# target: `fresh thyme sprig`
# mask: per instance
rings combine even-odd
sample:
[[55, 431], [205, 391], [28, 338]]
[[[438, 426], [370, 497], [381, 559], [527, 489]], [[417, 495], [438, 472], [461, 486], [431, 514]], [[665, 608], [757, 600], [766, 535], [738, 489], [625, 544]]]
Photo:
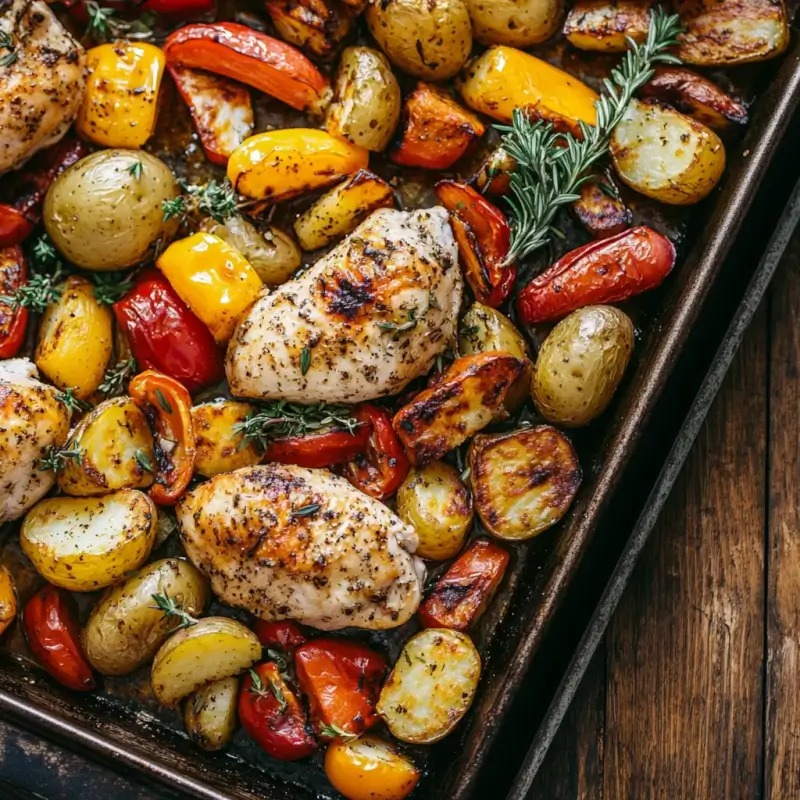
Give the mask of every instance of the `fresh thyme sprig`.
[[181, 620], [180, 624], [175, 628], [176, 631], [185, 628], [191, 627], [197, 623], [197, 620], [188, 613], [177, 599], [172, 597], [165, 593], [164, 595], [158, 594], [152, 594], [151, 597], [155, 604], [152, 608], [162, 611], [166, 617], [176, 617]]
[[283, 714], [288, 708], [288, 703], [281, 686], [274, 678], [268, 678], [268, 687], [265, 686], [261, 678], [255, 670], [251, 669], [249, 671], [252, 681], [252, 685], [249, 690], [252, 694], [259, 696], [267, 696], [272, 693], [278, 704], [277, 711], [278, 714]]
[[84, 412], [90, 410], [92, 406], [88, 403], [75, 397], [73, 388], [69, 387], [64, 390], [56, 394], [56, 399], [66, 407], [70, 415], [72, 415], [77, 412]]
[[578, 190], [588, 178], [590, 169], [607, 152], [614, 127], [620, 122], [635, 92], [652, 77], [655, 65], [661, 63], [680, 63], [679, 59], [664, 51], [676, 44], [681, 28], [678, 15], [668, 15], [659, 7], [650, 11], [650, 24], [646, 41], [641, 45], [628, 38], [629, 49], [625, 54], [619, 67], [611, 71], [611, 79], [604, 79], [605, 90], [596, 103], [596, 124], [592, 127], [580, 121], [581, 141], [569, 134], [556, 132], [551, 123], [531, 122], [524, 109], [515, 109], [511, 126], [497, 126], [504, 133], [502, 147], [518, 163], [510, 178], [510, 192], [507, 200], [512, 212], [511, 244], [506, 263], [510, 263], [528, 255], [545, 244], [553, 232], [553, 223], [558, 212], [562, 207], [579, 199]]
[[83, 5], [88, 15], [89, 19], [85, 35], [100, 43], [119, 38], [144, 41], [150, 40], [154, 37], [150, 26], [153, 18], [146, 12], [133, 21], [129, 21], [118, 18], [116, 10], [104, 7], [94, 0], [84, 0]]
[[113, 366], [108, 368], [105, 373], [102, 383], [98, 386], [98, 391], [107, 397], [118, 396], [124, 394], [126, 383], [137, 371], [137, 366], [135, 358], [131, 357], [126, 360], [119, 361]]
[[79, 466], [86, 451], [81, 449], [67, 449], [58, 447], [50, 444], [46, 449], [45, 454], [36, 461], [38, 471], [49, 471], [51, 470], [57, 474], [62, 471], [68, 462], [73, 459]]
[[7, 50], [0, 58], [0, 67], [5, 67], [10, 66], [16, 62], [18, 58], [18, 53], [16, 52], [13, 35], [4, 31], [0, 31], [0, 50]]
[[358, 734], [350, 733], [333, 723], [331, 724], [321, 723], [319, 729], [319, 736], [334, 739], [339, 739], [343, 742], [348, 742], [358, 738]]
[[103, 272], [93, 273], [91, 277], [94, 283], [94, 294], [98, 303], [105, 305], [112, 305], [122, 298], [133, 286], [133, 277], [129, 272], [115, 271], [111, 272]]
[[184, 193], [171, 200], [167, 200], [162, 203], [162, 209], [164, 213], [164, 221], [174, 218], [183, 218], [195, 212], [206, 214], [219, 223], [223, 223], [228, 219], [236, 214], [238, 206], [236, 194], [228, 180], [220, 183], [212, 179], [206, 184], [199, 186], [182, 182], [181, 186]]

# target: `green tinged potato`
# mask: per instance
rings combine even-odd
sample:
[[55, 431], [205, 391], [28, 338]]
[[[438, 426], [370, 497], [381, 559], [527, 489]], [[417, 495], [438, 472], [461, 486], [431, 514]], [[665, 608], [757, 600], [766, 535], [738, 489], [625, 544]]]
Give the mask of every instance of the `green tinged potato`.
[[190, 739], [203, 750], [212, 751], [221, 749], [229, 743], [235, 731], [237, 720], [237, 704], [239, 689], [239, 681], [237, 677], [228, 677], [202, 687], [187, 698], [184, 715], [185, 727]]

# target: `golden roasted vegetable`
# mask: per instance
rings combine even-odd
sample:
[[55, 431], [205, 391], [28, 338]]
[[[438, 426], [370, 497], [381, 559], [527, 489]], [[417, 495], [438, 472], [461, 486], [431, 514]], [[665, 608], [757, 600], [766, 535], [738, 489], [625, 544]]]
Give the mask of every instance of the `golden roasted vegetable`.
[[539, 534], [559, 521], [567, 511], [580, 485], [581, 473], [576, 453], [568, 439], [552, 426], [543, 425], [495, 435], [479, 435], [474, 438], [468, 453], [471, 486], [476, 510], [487, 531], [500, 539], [523, 540]]
[[15, 583], [11, 574], [5, 566], [0, 565], [0, 636], [4, 633], [12, 623], [17, 613], [17, 600]]
[[218, 474], [258, 464], [262, 456], [252, 441], [243, 439], [242, 434], [235, 431], [234, 426], [245, 421], [254, 410], [250, 404], [231, 400], [221, 400], [202, 404], [191, 408], [192, 424], [196, 439], [195, 470], [206, 477], [212, 477]]
[[392, 188], [382, 179], [367, 170], [361, 170], [324, 194], [295, 221], [294, 230], [301, 247], [307, 251], [313, 251], [334, 243], [342, 239], [353, 230], [376, 209], [394, 207], [394, 194]]
[[105, 496], [85, 498], [59, 497], [42, 500], [30, 510], [24, 520], [20, 533], [21, 547], [38, 571], [48, 582], [73, 591], [93, 591], [116, 582], [128, 571], [138, 568], [146, 559], [153, 545], [156, 526], [156, 510], [149, 496], [137, 490], [122, 490]]
[[472, 641], [466, 634], [449, 629], [431, 628], [416, 634], [406, 644], [382, 690], [376, 711], [383, 718], [392, 734], [400, 740], [417, 744], [429, 744], [440, 740], [452, 731], [470, 707], [479, 681], [481, 669], [480, 657]]
[[184, 718], [186, 731], [190, 739], [202, 749], [208, 751], [215, 751], [223, 748], [229, 743], [235, 732], [237, 721], [237, 708], [239, 689], [239, 681], [237, 677], [228, 677], [201, 687], [186, 699]]
[[453, 77], [467, 61], [472, 48], [472, 28], [465, 0], [389, 0], [370, 4], [366, 13], [366, 19], [373, 37], [394, 65], [413, 76], [429, 80], [443, 80]]
[[165, 163], [146, 152], [133, 150], [101, 150], [80, 160], [56, 179], [45, 196], [43, 215], [44, 225], [56, 248], [71, 262], [82, 268], [100, 271], [121, 269], [140, 263], [151, 253], [157, 241], [166, 243], [175, 235], [179, 219], [164, 220], [163, 202], [177, 197], [179, 191], [171, 171]]
[[58, 487], [66, 494], [76, 496], [100, 495], [127, 488], [142, 489], [152, 485], [155, 460], [152, 434], [144, 414], [128, 396], [108, 399], [96, 407], [81, 420], [65, 445], [65, 449], [82, 452], [79, 458], [67, 460], [57, 477]]
[[350, 16], [337, 0], [265, 0], [264, 6], [281, 38], [298, 47], [311, 56], [325, 60], [333, 57], [343, 40], [350, 32], [352, 25]]
[[575, 47], [584, 50], [610, 52], [625, 52], [628, 48], [628, 38], [640, 43], [645, 41], [650, 25], [649, 11], [651, 3], [634, 0], [577, 0], [568, 13], [564, 27], [564, 34], [569, 42]]
[[600, 415], [609, 404], [629, 362], [634, 347], [634, 327], [628, 316], [620, 310], [611, 306], [587, 306], [571, 313], [557, 324], [546, 338], [539, 352], [533, 374], [532, 395], [538, 411], [545, 419], [556, 424], [573, 427], [587, 424]]
[[466, 0], [475, 39], [484, 45], [505, 45], [522, 48], [545, 41], [556, 32], [561, 14], [561, 0]]
[[326, 115], [325, 128], [330, 134], [347, 140], [370, 151], [382, 152], [388, 144], [399, 120], [401, 104], [401, 90], [389, 64], [383, 54], [374, 49], [361, 46], [347, 47], [342, 53], [334, 84], [334, 96]]
[[572, 209], [579, 222], [595, 239], [601, 239], [615, 235], [630, 227], [633, 221], [633, 215], [630, 209], [609, 189], [606, 177], [586, 181], [579, 190], [580, 198], [572, 204]]
[[598, 96], [593, 90], [569, 74], [527, 53], [510, 47], [498, 46], [490, 48], [467, 66], [464, 78], [456, 82], [465, 102], [473, 109], [505, 123], [511, 123], [514, 108], [524, 108], [538, 117], [571, 130], [579, 120], [592, 125], [596, 123], [596, 110], [594, 104]]
[[679, 37], [678, 57], [686, 63], [702, 66], [727, 66], [766, 60], [780, 55], [787, 47], [789, 40], [789, 32], [786, 8], [783, 0], [696, 0], [675, 0], [672, 4], [673, 11], [679, 14], [685, 30]]
[[613, 131], [610, 148], [615, 168], [620, 177], [628, 186], [645, 195], [664, 203], [679, 205], [696, 203], [709, 194], [719, 181], [725, 166], [725, 149], [718, 136], [704, 125], [669, 108], [632, 100], [621, 121]]
[[42, 318], [34, 359], [37, 367], [51, 382], [61, 389], [71, 388], [78, 399], [85, 400], [91, 396], [102, 382], [105, 369], [112, 352], [113, 340], [113, 317], [110, 309], [96, 300], [93, 283], [79, 276], [70, 276], [62, 286], [59, 299], [48, 306]]
[[470, 178], [469, 183], [474, 184], [476, 189], [482, 194], [495, 195], [504, 195], [508, 193], [510, 186], [510, 175], [516, 168], [518, 162], [501, 147], [497, 147], [486, 156], [476, 173]]
[[457, 359], [434, 386], [421, 392], [395, 415], [393, 425], [413, 465], [424, 465], [441, 457], [487, 425], [502, 411], [508, 390], [522, 374], [529, 362], [505, 352], [485, 352]]
[[86, 657], [99, 673], [113, 676], [126, 675], [150, 661], [176, 626], [176, 620], [166, 615], [154, 605], [153, 594], [173, 599], [189, 614], [195, 616], [201, 613], [208, 602], [209, 590], [205, 577], [190, 563], [182, 559], [170, 558], [153, 562], [125, 581], [109, 589], [94, 607], [82, 632], [82, 644]]
[[401, 519], [413, 526], [420, 538], [415, 554], [425, 559], [442, 560], [455, 556], [462, 547], [473, 520], [473, 509], [471, 496], [455, 468], [442, 461], [434, 461], [424, 467], [412, 468], [397, 492], [397, 512]]
[[194, 624], [177, 632], [164, 643], [156, 654], [151, 671], [151, 683], [156, 699], [164, 705], [174, 706], [183, 698], [204, 685], [236, 675], [248, 669], [261, 658], [262, 650], [261, 643], [253, 632], [237, 621], [224, 617], [210, 617], [199, 620]]

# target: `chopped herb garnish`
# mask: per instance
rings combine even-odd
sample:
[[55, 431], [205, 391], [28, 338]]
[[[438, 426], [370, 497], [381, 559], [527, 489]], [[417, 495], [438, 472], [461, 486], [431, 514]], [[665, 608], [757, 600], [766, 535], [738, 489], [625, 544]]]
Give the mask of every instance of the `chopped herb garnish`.
[[346, 732], [336, 724], [331, 724], [321, 723], [319, 729], [320, 736], [332, 739], [339, 739], [345, 742], [351, 741], [358, 738], [358, 734], [350, 733]]
[[167, 594], [152, 594], [151, 597], [156, 604], [150, 608], [160, 610], [168, 617], [178, 617], [181, 621], [175, 630], [179, 630], [183, 628], [187, 628], [197, 624], [197, 620], [188, 613], [178, 601]]
[[317, 513], [321, 507], [320, 504], [313, 503], [304, 506], [292, 512], [291, 516], [294, 518], [311, 516]]
[[143, 170], [143, 162], [139, 159], [133, 164], [128, 168], [128, 172], [137, 180], [141, 178]]
[[143, 470], [150, 473], [154, 473], [155, 471], [154, 467], [148, 455], [142, 449], [137, 449], [134, 456], [137, 463]]
[[64, 404], [71, 415], [77, 412], [89, 411], [92, 408], [90, 404], [75, 397], [73, 388], [69, 387], [68, 388], [56, 394], [56, 399], [60, 402]]
[[163, 392], [160, 388], [156, 388], [155, 391], [156, 398], [159, 405], [166, 413], [171, 414], [173, 413], [173, 409]]
[[300, 365], [301, 373], [304, 377], [306, 375], [310, 367], [311, 363], [311, 351], [308, 346], [304, 346], [301, 352], [300, 361]]
[[69, 460], [74, 460], [79, 466], [86, 451], [79, 449], [72, 449], [60, 448], [50, 444], [46, 449], [45, 454], [36, 461], [38, 471], [51, 471], [58, 473], [62, 471]]
[[411, 330], [416, 327], [419, 321], [416, 308], [411, 308], [407, 314], [407, 321], [403, 323], [387, 322], [379, 321], [375, 323], [380, 329], [385, 331], [400, 332]]
[[133, 286], [133, 279], [130, 273], [120, 272], [98, 272], [91, 275], [94, 285], [94, 294], [96, 299], [100, 304], [107, 305], [112, 305], [121, 299]]

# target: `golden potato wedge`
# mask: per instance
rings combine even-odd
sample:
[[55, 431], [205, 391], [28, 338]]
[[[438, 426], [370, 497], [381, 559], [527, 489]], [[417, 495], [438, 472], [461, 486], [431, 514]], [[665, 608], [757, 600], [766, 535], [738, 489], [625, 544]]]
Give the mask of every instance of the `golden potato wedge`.
[[788, 46], [789, 32], [786, 8], [783, 0], [696, 0], [673, 0], [672, 9], [679, 14], [685, 30], [679, 37], [678, 57], [685, 63], [701, 66], [726, 66], [766, 60], [780, 55]]
[[567, 15], [563, 31], [565, 36], [574, 47], [584, 50], [608, 52], [623, 52], [628, 49], [627, 36], [639, 43], [644, 42], [647, 37], [650, 22], [649, 13], [651, 3], [634, 0], [577, 0]]
[[509, 540], [524, 540], [539, 534], [559, 521], [567, 511], [580, 485], [581, 473], [576, 453], [570, 441], [554, 427], [543, 425], [496, 435], [479, 435], [474, 438], [469, 450], [470, 479], [476, 510], [487, 531], [498, 538]]
[[0, 634], [1, 636], [12, 623], [17, 613], [17, 601], [16, 586], [13, 578], [6, 566], [0, 565]]
[[663, 203], [678, 205], [694, 204], [707, 196], [717, 184], [725, 168], [725, 150], [722, 142], [715, 133], [700, 123], [668, 107], [632, 100], [621, 121], [614, 130], [610, 147], [614, 165], [619, 176], [631, 188]]
[[264, 5], [280, 37], [301, 49], [309, 55], [322, 60], [327, 60], [333, 57], [344, 39], [350, 32], [352, 25], [351, 17], [337, 0], [265, 0]]
[[234, 426], [245, 421], [250, 414], [254, 412], [254, 407], [248, 403], [229, 400], [221, 400], [194, 406], [191, 410], [192, 423], [196, 439], [195, 470], [206, 477], [212, 477], [220, 473], [258, 464], [262, 456], [251, 440], [245, 441], [242, 435], [234, 430]]
[[189, 562], [181, 559], [170, 558], [156, 561], [143, 568], [140, 572], [108, 590], [93, 609], [82, 632], [82, 644], [86, 657], [99, 673], [112, 676], [127, 675], [151, 660], [160, 647], [177, 625], [175, 619], [167, 616], [154, 605], [154, 594], [171, 597], [188, 613], [195, 616], [201, 613], [207, 604], [210, 592], [205, 577]]
[[236, 729], [239, 682], [238, 677], [228, 677], [202, 687], [187, 698], [184, 717], [186, 731], [190, 739], [202, 749], [208, 751], [215, 751], [223, 748], [230, 742]]
[[473, 521], [473, 508], [471, 496], [455, 468], [443, 461], [434, 461], [424, 467], [412, 468], [398, 490], [396, 499], [398, 516], [414, 527], [419, 537], [416, 555], [426, 559], [443, 560], [455, 556], [461, 549]]
[[615, 235], [630, 227], [633, 221], [633, 215], [630, 209], [616, 196], [607, 187], [609, 182], [604, 178], [590, 179], [582, 185], [579, 192], [581, 198], [572, 204], [573, 212], [583, 227], [596, 239], [601, 239]]
[[508, 390], [529, 366], [529, 362], [506, 352], [486, 352], [459, 358], [451, 365], [437, 384], [421, 392], [394, 416], [393, 426], [413, 464], [423, 466], [441, 457], [487, 425], [502, 412]]
[[153, 483], [153, 472], [156, 464], [153, 445], [153, 436], [145, 415], [130, 397], [119, 397], [104, 401], [83, 418], [68, 439], [65, 449], [81, 451], [81, 456], [76, 459], [67, 459], [57, 477], [58, 487], [66, 494], [74, 496], [100, 495], [127, 488], [146, 488]]
[[38, 571], [48, 582], [73, 591], [93, 591], [114, 583], [126, 573], [139, 567], [149, 555], [154, 540], [157, 514], [151, 498], [139, 491], [126, 489], [100, 497], [79, 498], [57, 497], [40, 501], [26, 514], [20, 533], [21, 547]]
[[429, 744], [440, 740], [452, 731], [470, 707], [479, 681], [481, 670], [480, 656], [471, 640], [466, 634], [451, 629], [431, 628], [414, 635], [406, 644], [382, 690], [376, 709], [394, 736], [403, 741], [418, 744]]
[[561, 0], [465, 0], [472, 23], [474, 39], [485, 45], [505, 45], [522, 48], [545, 41], [556, 32], [561, 14]]
[[113, 340], [113, 317], [110, 309], [96, 301], [93, 284], [79, 276], [70, 276], [61, 287], [62, 291], [58, 300], [48, 306], [42, 317], [34, 359], [37, 367], [51, 382], [61, 389], [71, 388], [78, 399], [85, 400], [91, 396], [102, 382], [105, 369], [112, 352]]
[[307, 251], [317, 250], [342, 239], [378, 208], [392, 207], [394, 203], [393, 189], [383, 180], [367, 170], [360, 170], [324, 194], [294, 222], [294, 231], [302, 248]]
[[174, 706], [182, 699], [204, 685], [236, 675], [248, 669], [261, 658], [262, 650], [260, 641], [253, 632], [237, 621], [224, 617], [207, 617], [177, 632], [164, 643], [156, 654], [151, 671], [151, 683], [156, 699], [163, 705]]

